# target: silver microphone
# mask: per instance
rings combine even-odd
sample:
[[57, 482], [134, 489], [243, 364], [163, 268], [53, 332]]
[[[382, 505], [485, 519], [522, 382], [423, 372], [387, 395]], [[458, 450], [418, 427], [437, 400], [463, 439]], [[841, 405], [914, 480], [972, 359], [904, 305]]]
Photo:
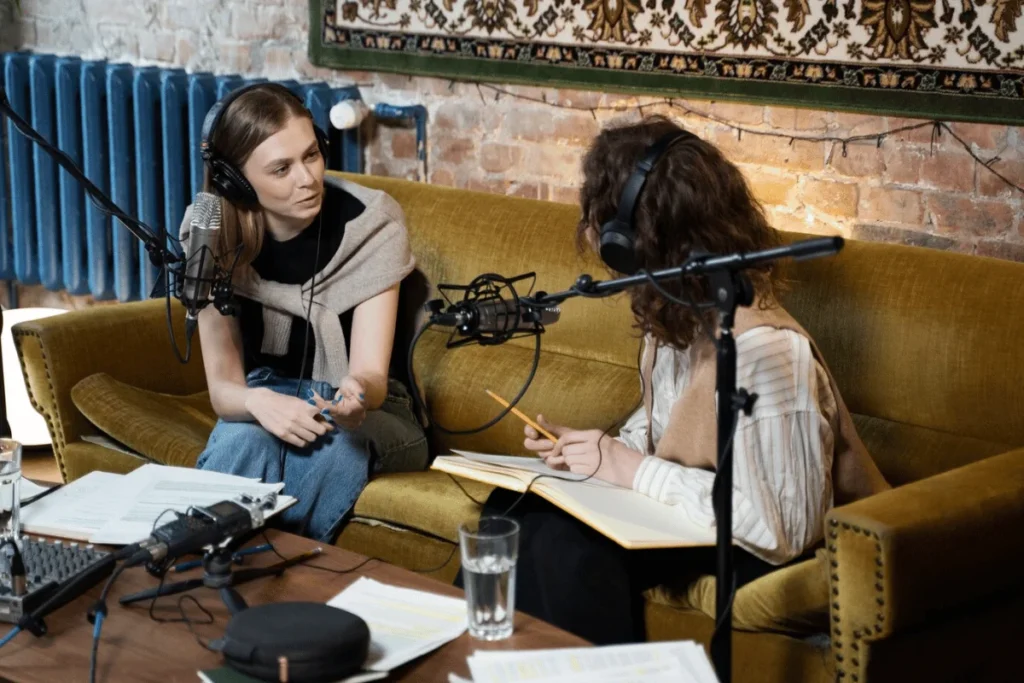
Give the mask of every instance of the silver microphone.
[[221, 206], [220, 199], [211, 193], [198, 192], [193, 203], [188, 237], [188, 247], [181, 299], [186, 308], [186, 316], [189, 321], [195, 321], [199, 311], [210, 298], [221, 222]]

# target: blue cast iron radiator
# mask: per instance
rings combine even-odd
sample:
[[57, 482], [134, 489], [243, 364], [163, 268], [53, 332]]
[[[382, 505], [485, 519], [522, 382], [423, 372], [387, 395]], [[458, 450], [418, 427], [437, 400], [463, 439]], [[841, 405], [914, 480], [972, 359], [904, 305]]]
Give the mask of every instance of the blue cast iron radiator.
[[[182, 70], [82, 60], [78, 58], [20, 52], [3, 54], [2, 83], [15, 110], [39, 132], [69, 156], [121, 208], [156, 231], [166, 230], [176, 236], [183, 212], [203, 183], [203, 168], [198, 141], [204, 116], [215, 102], [236, 87], [265, 79], [244, 79], [237, 75], [188, 74]], [[92, 205], [81, 186], [38, 147], [22, 136], [8, 120], [2, 122], [0, 137], [0, 279], [80, 295], [91, 294], [95, 299], [129, 301], [149, 297], [158, 275], [143, 247], [125, 228]], [[339, 131], [329, 126], [329, 111], [337, 102], [360, 98], [357, 87], [333, 88], [324, 83], [281, 82], [303, 98], [318, 125], [332, 135], [329, 168], [362, 173], [362, 158], [358, 129]]]

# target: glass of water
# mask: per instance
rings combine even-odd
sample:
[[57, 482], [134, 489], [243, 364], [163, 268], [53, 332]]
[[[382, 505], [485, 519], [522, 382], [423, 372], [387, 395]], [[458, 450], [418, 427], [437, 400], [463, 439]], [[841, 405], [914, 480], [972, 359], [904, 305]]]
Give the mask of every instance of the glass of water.
[[22, 445], [17, 441], [7, 438], [0, 438], [0, 523], [0, 535], [20, 539], [21, 534], [20, 519], [20, 484], [22, 468]]
[[468, 611], [468, 626], [471, 637], [491, 641], [505, 639], [512, 635], [514, 628], [515, 596], [515, 574], [518, 552], [519, 526], [517, 522], [506, 517], [492, 516], [461, 525], [459, 531], [463, 577]]

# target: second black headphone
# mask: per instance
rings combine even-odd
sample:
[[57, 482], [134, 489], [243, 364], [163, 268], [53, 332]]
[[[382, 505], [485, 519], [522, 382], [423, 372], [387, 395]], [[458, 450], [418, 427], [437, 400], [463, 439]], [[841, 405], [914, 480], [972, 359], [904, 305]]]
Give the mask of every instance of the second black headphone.
[[696, 137], [685, 129], [664, 135], [648, 147], [624, 186], [619, 202], [616, 216], [600, 226], [600, 257], [612, 269], [623, 274], [632, 275], [639, 269], [635, 247], [636, 238], [634, 226], [635, 213], [637, 204], [650, 172], [671, 146], [681, 140]]
[[[233, 90], [211, 108], [204, 119], [201, 135], [200, 151], [209, 171], [210, 182], [216, 193], [233, 203], [246, 207], [258, 206], [257, 194], [240, 169], [219, 155], [210, 142], [212, 135], [231, 103], [244, 93], [260, 87], [273, 87], [289, 94], [305, 108], [305, 104], [299, 96], [284, 86], [265, 82], [259, 82]], [[313, 122], [313, 128], [321, 154], [326, 163], [328, 151], [328, 134]]]

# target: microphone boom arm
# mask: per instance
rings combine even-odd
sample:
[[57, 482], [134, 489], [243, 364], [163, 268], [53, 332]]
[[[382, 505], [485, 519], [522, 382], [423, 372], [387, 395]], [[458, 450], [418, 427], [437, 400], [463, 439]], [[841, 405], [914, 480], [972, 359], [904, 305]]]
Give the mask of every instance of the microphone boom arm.
[[[157, 232], [121, 209], [95, 185], [67, 154], [50, 142], [31, 126], [13, 107], [4, 88], [0, 84], [0, 118], [6, 117], [23, 135], [42, 149], [67, 173], [82, 184], [92, 202], [106, 214], [117, 220], [137, 239], [143, 244], [153, 265], [163, 272], [164, 295], [167, 300], [168, 332], [175, 355], [182, 364], [187, 363], [191, 356], [191, 333], [186, 336], [186, 350], [184, 356], [180, 352], [171, 322], [170, 299], [172, 292], [186, 307], [189, 313], [187, 323], [194, 328], [195, 313], [212, 302], [221, 313], [227, 315], [235, 314], [232, 287], [232, 274], [240, 253], [241, 246], [236, 250], [231, 268], [227, 270], [220, 268], [214, 259], [214, 274], [208, 278], [197, 278], [210, 284], [211, 297], [204, 301], [187, 301], [184, 295], [186, 275], [190, 259], [184, 253], [177, 253], [166, 244], [167, 240], [177, 243], [178, 239], [163, 231]], [[199, 258], [204, 259], [206, 254], [200, 254]]]
[[38, 145], [64, 170], [81, 183], [93, 200], [107, 214], [119, 220], [126, 229], [145, 246], [154, 266], [160, 267], [181, 262], [183, 258], [162, 244], [160, 238], [152, 229], [126, 213], [111, 200], [79, 169], [68, 155], [55, 147], [40, 134], [13, 109], [4, 89], [0, 86], [0, 115], [6, 116], [15, 127], [27, 138]]
[[652, 271], [648, 274], [633, 275], [606, 281], [594, 281], [587, 275], [582, 275], [571, 289], [555, 293], [539, 292], [535, 295], [522, 297], [520, 301], [524, 307], [545, 308], [578, 296], [593, 298], [610, 296], [634, 287], [650, 283], [674, 280], [690, 275], [708, 275], [718, 272], [736, 272], [784, 258], [803, 259], [831, 255], [839, 252], [845, 243], [843, 237], [825, 237], [803, 240], [787, 245], [754, 252], [741, 252], [720, 256], [716, 255], [691, 258], [681, 266]]

